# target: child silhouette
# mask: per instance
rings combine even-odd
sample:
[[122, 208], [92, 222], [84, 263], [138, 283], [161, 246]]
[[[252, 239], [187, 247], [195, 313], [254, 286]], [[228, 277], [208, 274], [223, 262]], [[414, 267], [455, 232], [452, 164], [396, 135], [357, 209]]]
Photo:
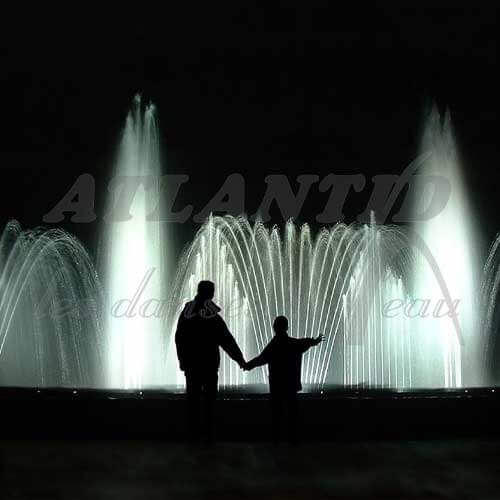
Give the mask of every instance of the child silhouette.
[[279, 442], [282, 438], [285, 419], [288, 412], [288, 439], [294, 443], [297, 439], [296, 431], [297, 427], [297, 415], [298, 411], [297, 398], [298, 391], [302, 390], [301, 377], [301, 371], [302, 355], [310, 348], [317, 345], [325, 339], [322, 335], [315, 338], [293, 338], [288, 335], [288, 319], [284, 316], [279, 316], [274, 319], [273, 326], [275, 336], [258, 356], [244, 365], [246, 371], [267, 364], [269, 365], [269, 386], [271, 395], [273, 438], [275, 442]]

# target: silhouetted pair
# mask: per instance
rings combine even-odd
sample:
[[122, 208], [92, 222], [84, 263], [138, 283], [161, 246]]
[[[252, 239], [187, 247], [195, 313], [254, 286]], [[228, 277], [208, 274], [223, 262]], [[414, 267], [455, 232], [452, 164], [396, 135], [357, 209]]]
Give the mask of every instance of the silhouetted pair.
[[190, 436], [194, 440], [214, 441], [214, 402], [217, 395], [218, 379], [218, 371], [220, 363], [220, 346], [243, 369], [248, 370], [267, 364], [269, 365], [269, 382], [272, 407], [273, 437], [276, 442], [283, 438], [284, 423], [287, 422], [288, 438], [292, 441], [296, 441], [297, 419], [297, 394], [302, 388], [300, 376], [302, 356], [309, 348], [320, 343], [323, 337], [297, 339], [288, 336], [288, 319], [283, 316], [276, 317], [273, 324], [275, 335], [259, 356], [247, 363], [233, 336], [219, 313], [221, 309], [212, 301], [215, 291], [215, 285], [209, 281], [200, 281], [196, 298], [186, 304], [179, 318], [175, 339], [180, 367], [185, 375], [188, 406], [188, 419]]

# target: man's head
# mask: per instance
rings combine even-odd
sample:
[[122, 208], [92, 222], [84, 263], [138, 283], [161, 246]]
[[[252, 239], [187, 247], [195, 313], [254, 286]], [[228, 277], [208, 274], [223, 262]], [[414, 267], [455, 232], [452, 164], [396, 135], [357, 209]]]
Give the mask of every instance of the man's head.
[[273, 324], [273, 328], [276, 334], [280, 334], [285, 333], [288, 331], [288, 319], [284, 316], [277, 316], [274, 321]]
[[198, 298], [202, 299], [203, 300], [210, 300], [214, 297], [215, 287], [214, 283], [210, 281], [204, 280], [205, 281], [200, 281], [198, 285], [197, 294]]

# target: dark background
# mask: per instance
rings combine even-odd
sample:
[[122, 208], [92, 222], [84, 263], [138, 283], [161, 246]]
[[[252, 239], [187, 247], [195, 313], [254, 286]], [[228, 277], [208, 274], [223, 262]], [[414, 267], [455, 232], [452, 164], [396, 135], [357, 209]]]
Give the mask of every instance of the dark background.
[[[99, 221], [89, 224], [60, 223], [76, 235], [95, 253], [106, 188], [123, 121], [135, 92], [157, 104], [166, 173], [186, 173], [191, 181], [182, 188], [175, 208], [193, 203], [196, 214], [218, 190], [229, 173], [240, 172], [246, 177], [246, 213], [255, 213], [265, 191], [264, 177], [271, 173], [284, 173], [293, 182], [298, 174], [361, 173], [367, 175], [401, 172], [417, 154], [426, 109], [434, 100], [441, 110], [450, 108], [462, 157], [468, 190], [488, 243], [500, 228], [500, 216], [497, 212], [498, 168], [496, 102], [497, 8], [478, 6], [465, 9], [456, 6], [406, 7], [354, 5], [349, 11], [327, 1], [304, 8], [246, 8], [237, 3], [202, 8], [194, 3], [153, 11], [141, 8], [114, 12], [76, 8], [8, 13], [1, 20], [0, 87], [3, 96], [0, 141], [0, 226], [15, 217], [27, 228], [41, 224], [43, 216], [62, 198], [81, 172], [91, 172], [97, 181], [96, 209]], [[329, 196], [313, 187], [298, 221], [313, 223]], [[362, 211], [371, 188], [369, 180], [363, 193], [351, 195], [346, 207], [347, 221], [352, 221]], [[192, 237], [198, 226], [192, 222], [175, 227], [178, 249]], [[283, 222], [275, 209], [273, 222]]]

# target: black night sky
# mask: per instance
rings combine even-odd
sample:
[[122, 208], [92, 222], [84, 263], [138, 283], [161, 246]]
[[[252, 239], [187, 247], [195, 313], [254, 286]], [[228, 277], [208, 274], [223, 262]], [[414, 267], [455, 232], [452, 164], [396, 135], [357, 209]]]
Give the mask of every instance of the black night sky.
[[[425, 110], [432, 101], [451, 110], [472, 201], [482, 223], [487, 242], [500, 230], [500, 217], [497, 212], [498, 163], [496, 105], [496, 8], [426, 7], [359, 7], [348, 12], [326, 2], [306, 8], [260, 9], [228, 4], [201, 8], [195, 4], [155, 12], [139, 9], [121, 15], [72, 9], [64, 12], [31, 12], [29, 17], [5, 16], [2, 23], [0, 83], [3, 97], [0, 142], [0, 225], [15, 217], [26, 227], [35, 227], [84, 171], [96, 177], [98, 222], [90, 224], [61, 224], [82, 239], [94, 253], [104, 198], [120, 131], [132, 97], [138, 92], [157, 105], [166, 173], [187, 173], [191, 179], [181, 190], [175, 208], [193, 203], [196, 214], [212, 197], [229, 174], [237, 172], [245, 175], [247, 213], [254, 213], [264, 195], [266, 174], [285, 173], [292, 183], [303, 172], [324, 177], [330, 173], [364, 173], [369, 179], [364, 192], [350, 196], [345, 211], [349, 222], [363, 209], [370, 191], [370, 177], [376, 174], [399, 173], [416, 157]], [[325, 205], [329, 193], [319, 194], [315, 185], [298, 220], [312, 222]], [[185, 244], [197, 227], [192, 221], [176, 229]], [[276, 210], [274, 222], [282, 222]]]

